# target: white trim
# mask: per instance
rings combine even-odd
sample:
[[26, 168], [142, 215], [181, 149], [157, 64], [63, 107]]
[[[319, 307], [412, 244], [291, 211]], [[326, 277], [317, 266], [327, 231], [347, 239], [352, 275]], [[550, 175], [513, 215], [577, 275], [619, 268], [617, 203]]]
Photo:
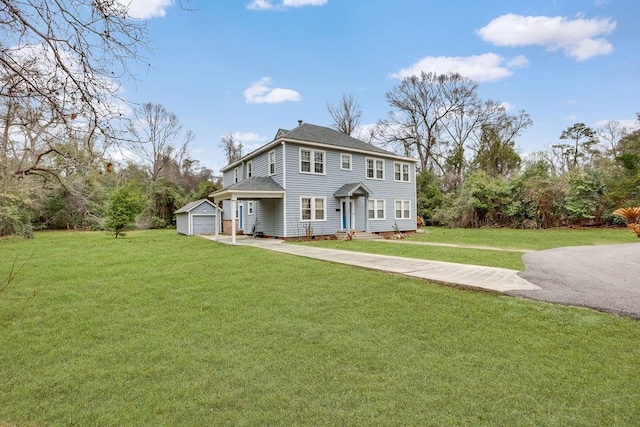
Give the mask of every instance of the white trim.
[[247, 201], [247, 215], [254, 215], [254, 201]]
[[[340, 170], [344, 170], [351, 171], [353, 168], [353, 158], [352, 154], [348, 153], [342, 153], [341, 151], [340, 156]], [[345, 168], [343, 167], [343, 163], [342, 156], [348, 156], [349, 160], [349, 168]]]
[[[340, 231], [347, 231], [350, 225], [350, 230], [355, 230], [356, 218], [356, 206], [355, 199], [347, 198], [340, 199]], [[344, 208], [348, 205], [348, 209], [351, 213], [349, 221], [343, 227], [343, 219], [345, 219], [345, 215]]]
[[[385, 160], [383, 159], [378, 158], [374, 157], [365, 157], [365, 178], [371, 180], [385, 181]], [[368, 174], [368, 164], [369, 160], [373, 160], [373, 177], [369, 177]], [[382, 174], [382, 178], [378, 178], [377, 175], [378, 167], [377, 169], [377, 164], [378, 160], [382, 162], [382, 169], [381, 167]]]
[[[386, 200], [384, 199], [369, 198], [367, 201], [366, 211], [367, 213], [367, 219], [370, 221], [377, 221], [386, 219]], [[374, 216], [373, 218], [369, 216], [369, 203], [373, 202], [374, 206]], [[378, 204], [380, 202], [382, 202], [383, 217], [378, 217], [378, 211], [380, 210]]]
[[[412, 218], [411, 213], [411, 200], [405, 199], [394, 199], [394, 219], [399, 220], [408, 220]], [[397, 215], [396, 203], [397, 203], [400, 202], [401, 204], [401, 208], [400, 210], [402, 215], [399, 218]], [[408, 207], [409, 215], [408, 217], [404, 217], [405, 205], [404, 207], [405, 202], [408, 203]]]
[[[401, 182], [410, 183], [411, 181], [411, 167], [409, 163], [403, 162], [394, 161], [393, 165], [394, 182]], [[396, 179], [396, 170], [395, 172], [396, 165], [400, 165], [400, 179]], [[407, 178], [406, 180], [402, 179], [404, 178], [404, 174], [403, 167], [406, 166], [408, 170], [407, 171]]]
[[[327, 206], [326, 197], [320, 196], [299, 196], [299, 218], [301, 222], [327, 222], [327, 210], [328, 212]], [[310, 199], [310, 213], [311, 219], [302, 219], [302, 199]], [[323, 200], [323, 205], [324, 219], [316, 219], [316, 200], [321, 199]]]
[[[320, 150], [309, 149], [304, 147], [299, 147], [299, 173], [303, 174], [320, 175], [326, 175], [327, 164], [327, 160], [326, 151]], [[303, 171], [302, 164], [302, 151], [309, 152], [310, 157], [309, 160], [309, 171]], [[315, 159], [316, 154], [322, 154], [322, 172], [316, 172], [315, 169], [316, 162]]]
[[234, 179], [234, 183], [238, 183], [239, 181], [239, 172], [238, 167], [235, 167], [233, 171]]
[[253, 169], [252, 160], [250, 160], [246, 162], [246, 172], [247, 178], [249, 178], [253, 176]]
[[286, 238], [287, 236], [287, 203], [286, 192], [283, 196], [283, 236], [281, 237]]
[[287, 172], [286, 163], [286, 146], [284, 140], [281, 145], [282, 149], [282, 166], [283, 164], [282, 170], [283, 168], [282, 177], [283, 182], [282, 186], [285, 190], [286, 188], [286, 183], [287, 179], [286, 170]]

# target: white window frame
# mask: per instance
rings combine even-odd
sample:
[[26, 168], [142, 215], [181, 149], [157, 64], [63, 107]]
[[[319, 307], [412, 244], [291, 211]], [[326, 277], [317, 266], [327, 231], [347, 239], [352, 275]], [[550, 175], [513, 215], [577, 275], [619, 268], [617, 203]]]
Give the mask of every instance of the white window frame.
[[238, 183], [239, 181], [239, 177], [238, 172], [239, 174], [238, 167], [235, 167], [233, 172], [234, 176], [234, 183]]
[[[402, 220], [411, 219], [411, 201], [409, 200], [405, 200], [397, 199], [395, 200], [394, 201], [394, 218], [397, 220]], [[398, 204], [399, 202], [400, 204], [400, 210], [401, 216], [397, 216], [398, 208], [397, 210]], [[408, 215], [406, 218], [404, 215], [405, 211], [408, 211]], [[405, 207], [406, 204], [406, 209]]]
[[[326, 175], [326, 152], [321, 150], [317, 150], [306, 148], [299, 148], [299, 172], [305, 174], [322, 175]], [[305, 152], [309, 152], [309, 171], [303, 171], [303, 162], [302, 155], [303, 151]], [[318, 154], [322, 155], [322, 172], [316, 172], [316, 155]]]
[[[367, 206], [367, 216], [368, 220], [374, 221], [379, 220], [386, 220], [386, 199], [375, 199], [369, 198]], [[373, 217], [370, 216], [371, 210], [369, 204], [373, 203]], [[379, 211], [382, 210], [382, 217], [379, 216]], [[380, 207], [380, 203], [381, 205], [381, 210]]]
[[[410, 173], [411, 169], [409, 163], [399, 162], [394, 162], [394, 181], [399, 182], [411, 182], [410, 177]], [[405, 167], [406, 169], [406, 175], [405, 172]], [[399, 179], [397, 178], [399, 174]]]
[[275, 150], [271, 150], [268, 154], [268, 175], [270, 176], [275, 174], [276, 172], [276, 154]]
[[252, 201], [248, 201], [247, 204], [247, 215], [254, 215], [254, 202]]
[[[352, 155], [347, 153], [340, 153], [340, 169], [343, 170], [347, 170], [351, 171], [352, 169]], [[348, 168], [345, 168], [344, 165], [345, 161], [342, 159], [348, 159]]]
[[246, 165], [247, 165], [247, 178], [253, 177], [252, 176], [252, 161], [248, 161]]
[[[299, 202], [299, 216], [301, 222], [312, 222], [327, 221], [327, 208], [326, 197], [305, 196], [301, 196]], [[310, 199], [310, 219], [303, 219], [303, 199]], [[316, 206], [318, 200], [322, 200], [322, 204], [323, 218], [318, 220], [316, 213]]]
[[[385, 180], [385, 163], [384, 159], [369, 157], [365, 157], [365, 175], [366, 179], [379, 180]], [[368, 167], [370, 161], [374, 162], [373, 163], [373, 177], [369, 177], [369, 165]], [[381, 162], [381, 166], [382, 167], [378, 168], [378, 162]], [[378, 172], [381, 171], [381, 177], [378, 177]]]

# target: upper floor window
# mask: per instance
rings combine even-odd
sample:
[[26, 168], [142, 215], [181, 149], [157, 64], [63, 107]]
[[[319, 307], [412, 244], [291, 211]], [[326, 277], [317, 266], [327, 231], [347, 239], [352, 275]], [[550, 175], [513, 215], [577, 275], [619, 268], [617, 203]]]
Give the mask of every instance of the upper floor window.
[[410, 182], [410, 166], [408, 163], [394, 162], [394, 181]]
[[300, 217], [302, 221], [322, 221], [326, 219], [326, 198], [322, 197], [300, 197]]
[[300, 148], [300, 173], [324, 174], [325, 170], [324, 166], [325, 152], [323, 151], [319, 151]]
[[352, 156], [351, 154], [341, 153], [340, 158], [340, 168], [343, 170], [352, 170]]
[[371, 158], [366, 158], [366, 177], [370, 179], [375, 179], [384, 180], [384, 160]]
[[411, 219], [410, 210], [411, 202], [408, 200], [395, 200], [395, 219]]
[[271, 175], [275, 174], [276, 158], [275, 150], [273, 150], [268, 153], [268, 159], [269, 175]]
[[235, 168], [234, 169], [234, 181], [236, 184], [239, 180], [238, 173], [238, 167], [237, 167]]
[[247, 178], [253, 177], [252, 176], [252, 161], [248, 161], [250, 162], [247, 162]]

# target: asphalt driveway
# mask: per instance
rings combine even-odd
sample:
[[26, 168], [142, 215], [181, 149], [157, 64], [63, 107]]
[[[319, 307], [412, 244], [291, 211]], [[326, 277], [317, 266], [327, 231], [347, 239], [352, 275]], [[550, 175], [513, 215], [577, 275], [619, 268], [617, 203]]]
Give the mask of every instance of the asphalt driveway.
[[526, 253], [523, 257], [526, 269], [519, 276], [540, 287], [540, 290], [507, 291], [507, 294], [556, 303], [594, 308], [601, 311], [632, 316], [640, 319], [640, 242], [629, 244], [571, 247], [558, 248], [542, 251]]

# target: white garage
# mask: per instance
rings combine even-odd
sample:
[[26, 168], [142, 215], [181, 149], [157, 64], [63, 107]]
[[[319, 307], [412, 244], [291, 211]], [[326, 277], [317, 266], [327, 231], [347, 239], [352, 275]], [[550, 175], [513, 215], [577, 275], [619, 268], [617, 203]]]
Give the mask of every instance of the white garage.
[[176, 218], [176, 227], [178, 233], [187, 235], [218, 234], [220, 229], [220, 214], [221, 210], [212, 202], [207, 199], [202, 199], [190, 203], [184, 206], [175, 212]]

